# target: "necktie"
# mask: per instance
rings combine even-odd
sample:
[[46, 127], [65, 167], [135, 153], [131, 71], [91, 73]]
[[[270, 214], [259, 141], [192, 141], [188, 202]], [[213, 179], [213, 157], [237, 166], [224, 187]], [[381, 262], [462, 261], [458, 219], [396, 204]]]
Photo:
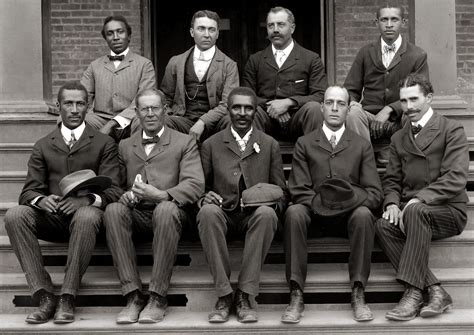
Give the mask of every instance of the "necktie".
[[384, 53], [395, 52], [395, 44], [391, 44], [393, 45], [384, 45]]
[[71, 149], [73, 146], [77, 141], [77, 139], [76, 139], [73, 131], [71, 131], [71, 136], [70, 140], [68, 144], [69, 148]]
[[144, 145], [158, 143], [159, 141], [159, 136], [155, 136], [152, 138], [146, 138], [148, 139], [142, 138], [142, 144]]
[[203, 61], [205, 61], [206, 60], [204, 56], [203, 52], [200, 52], [198, 60]]
[[418, 134], [421, 131], [422, 127], [421, 125], [413, 126], [412, 124], [411, 130], [414, 135]]
[[246, 148], [246, 144], [247, 144], [245, 140], [241, 139], [236, 139], [239, 146], [241, 152], [244, 152]]
[[282, 50], [276, 50], [275, 55], [275, 59], [278, 66], [280, 67], [282, 66], [284, 62], [284, 58], [285, 54]]
[[329, 141], [333, 149], [335, 149], [336, 145], [336, 135], [333, 133], [331, 136], [330, 141]]
[[115, 56], [111, 55], [108, 55], [109, 60], [112, 61], [122, 61], [124, 59], [124, 55]]

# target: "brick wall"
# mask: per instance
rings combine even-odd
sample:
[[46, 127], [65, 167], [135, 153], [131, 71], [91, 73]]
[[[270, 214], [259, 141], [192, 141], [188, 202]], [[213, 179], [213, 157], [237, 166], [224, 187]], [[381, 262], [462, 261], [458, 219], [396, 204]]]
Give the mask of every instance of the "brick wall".
[[108, 47], [100, 32], [102, 28], [104, 17], [111, 15], [124, 15], [132, 28], [132, 36], [130, 46], [136, 53], [142, 53], [143, 46], [142, 39], [142, 30], [140, 0], [51, 0], [51, 36], [53, 97], [55, 97], [61, 85], [70, 80], [78, 80], [91, 61], [108, 52]]
[[457, 93], [471, 105], [471, 111], [474, 111], [474, 2], [471, 0], [456, 0], [456, 27], [457, 69], [458, 78], [457, 85]]

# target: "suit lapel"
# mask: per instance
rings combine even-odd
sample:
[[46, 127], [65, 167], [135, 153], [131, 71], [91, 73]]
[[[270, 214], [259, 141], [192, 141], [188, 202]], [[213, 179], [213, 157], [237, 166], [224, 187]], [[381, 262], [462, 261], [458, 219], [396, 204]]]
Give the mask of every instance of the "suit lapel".
[[113, 62], [111, 62], [107, 56], [104, 56], [104, 68], [109, 71], [113, 73], [116, 71], [115, 66]]
[[336, 146], [336, 147], [333, 152], [335, 154], [340, 152], [344, 150], [350, 146], [350, 143], [352, 139], [352, 135], [345, 128], [344, 132]]
[[231, 132], [230, 126], [228, 126], [225, 130], [223, 134], [223, 140], [224, 144], [228, 149], [229, 150], [239, 157], [241, 157], [241, 152], [236, 140], [235, 139]]
[[209, 80], [212, 76], [219, 68], [219, 63], [223, 61], [223, 56], [219, 49], [216, 47], [215, 55], [211, 61], [208, 71], [207, 77], [209, 82], [211, 80]]
[[83, 133], [79, 139], [72, 147], [70, 150], [71, 154], [90, 144], [91, 142], [91, 137], [94, 137], [93, 133], [92, 133], [90, 128], [86, 125], [85, 129], [84, 129]]
[[51, 137], [50, 139], [53, 147], [54, 147], [58, 150], [67, 153], [69, 153], [70, 149], [69, 148], [66, 144], [64, 140], [59, 127], [61, 126], [59, 125], [51, 135]]
[[146, 153], [142, 144], [142, 131], [139, 131], [134, 134], [132, 138], [132, 152], [143, 161], [146, 161], [148, 157], [147, 157]]
[[160, 154], [166, 149], [170, 142], [171, 133], [167, 127], [165, 127], [163, 133], [160, 138], [159, 142], [155, 145], [151, 151], [148, 156], [148, 159], [151, 159]]
[[420, 156], [424, 156], [424, 154], [420, 149], [417, 144], [416, 145], [415, 139], [411, 131], [411, 124], [410, 122], [406, 122], [406, 124], [402, 130], [399, 130], [403, 133], [402, 140], [402, 145], [405, 150], [410, 153], [414, 155]]
[[185, 105], [185, 97], [184, 78], [184, 74], [186, 66], [186, 62], [190, 54], [194, 51], [194, 47], [192, 47], [189, 49], [178, 59], [176, 72], [177, 90], [176, 95], [182, 98], [180, 102], [184, 107]]
[[332, 153], [333, 149], [326, 136], [322, 129], [323, 128], [318, 128], [315, 138], [318, 143], [319, 147], [326, 151], [330, 153]]
[[369, 53], [373, 63], [375, 66], [377, 68], [385, 70], [385, 67], [382, 61], [381, 45], [381, 41], [379, 36], [379, 40], [371, 45], [371, 48], [369, 49]]
[[242, 154], [242, 159], [244, 159], [253, 154], [257, 154], [254, 147], [255, 143], [259, 146], [261, 145], [261, 137], [259, 132], [254, 128], [248, 142], [245, 150]]
[[[131, 64], [134, 60], [135, 56], [134, 55], [131, 51], [129, 51], [123, 60], [124, 61], [121, 61], [119, 65], [115, 71], [117, 72], [122, 70], [131, 66]], [[114, 66], [113, 64], [112, 62], [112, 66]]]
[[299, 45], [295, 42], [294, 41], [294, 45], [293, 49], [285, 61], [282, 65], [282, 66], [279, 70], [279, 71], [283, 71], [288, 69], [294, 66], [296, 66], [297, 62], [297, 61], [300, 57], [300, 49]]
[[396, 66], [396, 65], [400, 63], [401, 59], [401, 56], [406, 52], [407, 48], [407, 43], [405, 39], [405, 38], [402, 37], [402, 42], [400, 48], [398, 49], [387, 70], [389, 70]]
[[440, 116], [433, 112], [433, 115], [427, 123], [422, 129], [414, 140], [418, 147], [423, 151], [431, 144], [440, 133]]
[[277, 71], [279, 70], [279, 68], [273, 55], [272, 50], [271, 43], [263, 52], [263, 57], [265, 61], [268, 65], [269, 66]]

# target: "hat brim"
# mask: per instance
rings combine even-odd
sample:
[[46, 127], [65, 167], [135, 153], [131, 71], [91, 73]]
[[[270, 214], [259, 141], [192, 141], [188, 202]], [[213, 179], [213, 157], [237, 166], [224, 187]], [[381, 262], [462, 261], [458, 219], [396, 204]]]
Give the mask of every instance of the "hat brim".
[[88, 189], [92, 192], [100, 192], [108, 188], [112, 185], [112, 180], [110, 177], [106, 176], [97, 176], [92, 178], [88, 179], [81, 183], [77, 185], [66, 193], [63, 197], [64, 198], [70, 196], [75, 192], [80, 191], [78, 190]]
[[341, 209], [329, 209], [322, 205], [320, 193], [313, 198], [312, 207], [314, 213], [321, 216], [330, 217], [340, 215], [348, 212], [354, 209], [362, 204], [367, 198], [368, 194], [366, 190], [356, 185], [352, 184], [355, 196], [354, 197], [354, 201], [351, 205]]

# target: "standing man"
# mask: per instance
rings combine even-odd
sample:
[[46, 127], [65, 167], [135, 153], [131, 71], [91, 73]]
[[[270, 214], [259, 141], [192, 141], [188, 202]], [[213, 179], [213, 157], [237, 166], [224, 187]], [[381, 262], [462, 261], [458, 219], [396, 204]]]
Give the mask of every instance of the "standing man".
[[344, 123], [348, 112], [349, 96], [345, 87], [333, 86], [326, 89], [322, 110], [324, 121], [323, 127], [298, 139], [295, 146], [291, 173], [288, 182], [293, 205], [288, 208], [284, 221], [284, 242], [286, 261], [286, 276], [290, 289], [290, 303], [282, 317], [284, 323], [298, 323], [304, 309], [303, 292], [307, 271], [307, 249], [306, 244], [308, 232], [312, 228], [320, 228], [332, 234], [348, 236], [350, 245], [349, 268], [350, 285], [352, 289], [351, 302], [355, 321], [368, 321], [374, 318], [365, 301], [364, 291], [370, 272], [371, 257], [375, 232], [375, 217], [373, 212], [377, 210], [382, 200], [382, 190], [376, 167], [372, 148], [370, 143], [345, 127]]
[[[203, 248], [212, 273], [216, 290], [219, 297], [214, 309], [209, 316], [209, 323], [227, 322], [229, 315], [234, 299], [238, 321], [245, 323], [258, 321], [257, 312], [250, 306], [249, 295], [258, 296], [260, 271], [277, 227], [278, 217], [286, 207], [286, 188], [278, 142], [252, 126], [258, 99], [251, 89], [239, 86], [230, 92], [228, 102], [231, 125], [204, 142], [201, 153], [206, 182], [206, 193], [200, 201], [201, 208], [197, 217], [199, 233]], [[241, 206], [242, 193], [258, 183], [272, 184], [283, 192], [274, 205], [245, 208]], [[233, 299], [233, 290], [230, 283], [231, 268], [226, 239], [227, 232], [244, 236], [245, 242], [237, 290]], [[254, 200], [264, 203], [264, 198]]]
[[293, 40], [292, 35], [295, 29], [295, 19], [293, 13], [288, 9], [281, 7], [273, 7], [267, 15], [267, 32], [271, 45], [255, 54], [251, 55], [245, 67], [243, 77], [243, 85], [252, 88], [258, 96], [258, 106], [255, 118], [255, 124], [256, 128], [283, 139], [289, 138], [294, 139], [315, 129], [320, 128], [323, 122], [320, 111], [320, 107], [327, 85], [327, 81], [324, 68], [318, 54], [304, 48]]
[[[406, 287], [403, 297], [395, 308], [386, 314], [386, 319], [402, 321], [411, 320], [419, 314], [425, 318], [437, 315], [452, 307], [452, 300], [428, 266], [431, 240], [460, 234], [465, 227], [467, 219], [466, 211], [468, 198], [465, 190], [468, 174], [469, 156], [467, 139], [462, 124], [439, 115], [430, 107], [433, 97], [433, 88], [427, 78], [419, 74], [411, 74], [400, 82], [400, 100], [402, 108], [409, 121], [403, 128], [392, 137], [390, 147], [390, 159], [383, 182], [385, 196], [382, 219], [377, 220], [376, 231], [383, 249], [397, 272], [396, 279]], [[429, 303], [423, 307], [422, 293], [426, 288], [429, 293]]]
[[[190, 206], [199, 199], [204, 190], [204, 177], [196, 142], [191, 136], [183, 134], [164, 126], [165, 115], [164, 108], [165, 95], [156, 89], [146, 89], [137, 95], [136, 113], [143, 131], [136, 133], [119, 144], [120, 173], [124, 182], [123, 188], [129, 190], [122, 195], [119, 201], [108, 206], [104, 215], [107, 243], [113, 257], [114, 262], [122, 287], [122, 291], [127, 299], [127, 305], [117, 316], [117, 323], [123, 324], [136, 322], [145, 323], [156, 323], [163, 319], [167, 306], [167, 293], [177, 252], [178, 243], [182, 230], [191, 223]], [[152, 235], [153, 265], [149, 287], [150, 295], [147, 305], [142, 292], [142, 285], [137, 268], [135, 247], [132, 238], [132, 234], [142, 234], [146, 238]]]
[[[379, 8], [375, 22], [380, 32], [381, 36], [379, 40], [365, 46], [358, 52], [345, 81], [344, 85], [349, 92], [352, 101], [347, 120], [347, 127], [368, 140], [375, 139], [389, 139], [394, 132], [401, 128], [402, 109], [399, 100], [398, 82], [412, 72], [424, 74], [428, 78], [429, 73], [426, 52], [408, 41], [400, 33], [406, 22], [404, 9], [400, 7], [389, 7], [385, 8]], [[388, 156], [382, 153], [378, 163], [387, 164]]]
[[110, 55], [101, 56], [90, 64], [82, 76], [81, 83], [87, 88], [91, 103], [86, 118], [86, 122], [103, 133], [109, 134], [117, 141], [130, 135], [131, 121], [135, 114], [135, 96], [140, 90], [154, 88], [156, 84], [154, 68], [150, 60], [130, 51], [129, 46], [132, 30], [126, 19], [118, 14], [105, 19], [101, 33], [110, 48]]
[[[121, 194], [118, 187], [119, 173], [116, 144], [111, 138], [95, 130], [84, 122], [88, 102], [87, 89], [77, 82], [70, 82], [61, 87], [58, 94], [58, 105], [62, 121], [58, 128], [36, 143], [28, 163], [28, 172], [25, 184], [19, 198], [19, 206], [9, 209], [4, 217], [5, 226], [13, 249], [22, 267], [34, 298], [39, 299], [39, 309], [27, 316], [26, 323], [44, 323], [54, 316], [54, 323], [68, 323], [74, 321], [74, 301], [81, 279], [87, 268], [95, 246], [96, 236], [102, 223], [103, 208], [109, 203], [117, 200]], [[44, 268], [38, 239], [53, 241], [69, 241], [68, 254], [64, 279], [58, 305], [54, 296], [51, 278]], [[65, 176], [83, 169], [92, 170], [91, 173], [110, 177], [115, 185], [104, 190], [97, 190], [92, 193], [73, 194], [67, 197], [60, 191], [71, 188], [62, 186]]]
[[185, 52], [171, 58], [166, 68], [161, 88], [166, 96], [166, 103], [172, 109], [172, 114], [166, 118], [166, 125], [181, 132], [192, 135], [198, 140], [204, 140], [222, 127], [220, 120], [226, 115], [227, 99], [229, 92], [239, 85], [238, 69], [236, 63], [219, 50], [215, 45], [219, 35], [219, 17], [217, 13], [209, 10], [199, 10], [192, 16], [190, 33], [194, 40], [195, 45]]

